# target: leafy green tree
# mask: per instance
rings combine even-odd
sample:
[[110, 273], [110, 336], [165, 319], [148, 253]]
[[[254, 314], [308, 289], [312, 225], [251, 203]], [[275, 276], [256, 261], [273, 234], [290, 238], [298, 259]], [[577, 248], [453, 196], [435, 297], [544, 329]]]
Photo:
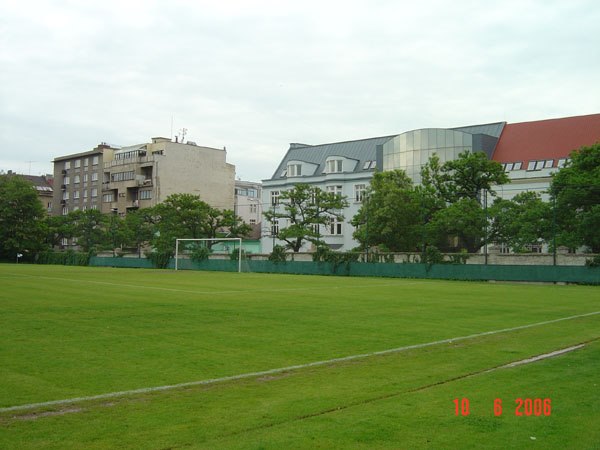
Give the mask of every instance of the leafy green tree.
[[500, 163], [488, 159], [485, 153], [481, 152], [473, 153], [466, 151], [459, 154], [457, 159], [448, 161], [441, 165], [437, 155], [433, 155], [421, 171], [423, 185], [429, 187], [447, 203], [452, 203], [465, 198], [480, 200], [483, 191], [489, 191], [491, 195], [495, 195], [491, 190], [492, 186], [505, 184], [510, 181]]
[[[225, 237], [246, 237], [251, 231], [253, 229], [231, 210], [218, 210], [220, 209], [210, 207], [207, 211], [206, 220], [203, 229], [205, 237], [210, 238]], [[210, 249], [216, 242], [212, 241], [207, 244]]]
[[496, 199], [489, 210], [490, 224], [490, 240], [501, 244], [505, 244], [515, 252], [525, 252], [527, 246], [536, 244], [542, 241], [550, 242], [552, 235], [552, 209], [550, 204], [542, 201], [540, 195], [534, 192], [523, 192], [516, 195], [512, 200]]
[[143, 246], [151, 241], [157, 229], [154, 221], [153, 208], [145, 208], [130, 212], [125, 217], [125, 237], [127, 245], [135, 247], [137, 249], [138, 257], [141, 258]]
[[89, 209], [85, 211], [79, 210], [68, 213], [68, 216], [72, 223], [73, 229], [73, 237], [77, 239], [77, 243], [84, 252], [94, 252], [105, 245], [106, 241], [105, 229], [107, 218], [99, 209]]
[[46, 217], [43, 223], [43, 227], [46, 245], [51, 248], [61, 245], [63, 239], [71, 239], [74, 235], [74, 225], [71, 217], [67, 215], [62, 215], [58, 216], [50, 216]]
[[116, 256], [116, 248], [122, 248], [128, 239], [130, 231], [126, 224], [125, 219], [117, 214], [111, 214], [106, 217], [105, 230], [105, 241], [108, 248], [113, 251], [113, 256]]
[[421, 248], [424, 236], [424, 225], [427, 214], [426, 208], [428, 204], [424, 202], [423, 191], [417, 190], [413, 187], [411, 179], [401, 170], [378, 172], [374, 174], [370, 186], [365, 195], [363, 204], [350, 223], [356, 228], [353, 236], [361, 245], [362, 249], [374, 246], [384, 246], [387, 250], [395, 252], [402, 251], [413, 251]]
[[286, 227], [280, 227], [276, 237], [285, 242], [287, 247], [295, 252], [299, 251], [306, 240], [318, 246], [323, 244], [319, 231], [319, 227], [329, 225], [332, 220], [341, 221], [345, 219], [340, 211], [348, 205], [346, 198], [333, 193], [325, 192], [317, 187], [306, 184], [297, 184], [290, 190], [283, 192], [280, 197], [280, 208], [264, 212], [263, 214], [268, 221], [283, 220], [290, 224]]
[[22, 177], [11, 175], [0, 175], [0, 259], [16, 260], [17, 254], [32, 255], [44, 248], [44, 232], [43, 221], [46, 216], [46, 212], [38, 199], [37, 193], [33, 185]]
[[600, 222], [600, 142], [588, 147], [583, 147], [571, 153], [569, 162], [557, 173], [553, 175], [550, 190], [553, 203], [556, 207], [556, 218], [558, 227], [557, 240], [557, 245], [564, 245], [573, 249], [586, 245], [593, 253], [600, 253], [600, 239], [597, 226]]
[[428, 232], [428, 239], [438, 248], [443, 251], [448, 251], [457, 252], [465, 249], [471, 253], [478, 251], [485, 244], [486, 214], [478, 200], [470, 198], [462, 198], [451, 204], [445, 208], [436, 212], [431, 221], [427, 226]]

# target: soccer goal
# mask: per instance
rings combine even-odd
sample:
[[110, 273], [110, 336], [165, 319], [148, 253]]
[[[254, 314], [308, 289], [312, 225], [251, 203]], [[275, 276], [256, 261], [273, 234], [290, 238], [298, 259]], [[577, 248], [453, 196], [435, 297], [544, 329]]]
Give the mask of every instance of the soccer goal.
[[191, 242], [197, 242], [204, 243], [205, 247], [210, 242], [216, 242], [214, 243], [225, 242], [229, 242], [233, 241], [234, 245], [234, 252], [236, 248], [235, 244], [237, 241], [238, 261], [238, 272], [242, 271], [242, 238], [203, 238], [195, 239], [187, 238], [185, 239], [176, 239], [175, 260], [175, 270], [178, 270], [179, 266], [178, 265], [180, 255], [187, 253], [186, 251], [185, 244]]

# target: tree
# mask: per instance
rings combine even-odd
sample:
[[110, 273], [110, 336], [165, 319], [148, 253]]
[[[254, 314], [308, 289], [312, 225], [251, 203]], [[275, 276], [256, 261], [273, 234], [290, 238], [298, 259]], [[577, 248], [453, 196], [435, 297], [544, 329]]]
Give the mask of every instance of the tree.
[[542, 201], [540, 195], [534, 192], [523, 192], [516, 195], [512, 200], [496, 199], [489, 210], [490, 224], [490, 240], [500, 244], [504, 244], [516, 252], [526, 251], [526, 246], [536, 244], [543, 240], [549, 242], [552, 236], [552, 209], [549, 203]]
[[465, 249], [472, 254], [477, 251], [485, 244], [485, 229], [487, 220], [485, 212], [481, 207], [480, 203], [476, 199], [468, 198], [462, 198], [443, 209], [436, 212], [428, 226], [428, 234], [429, 240], [435, 244], [440, 250], [456, 252]]
[[32, 255], [44, 248], [44, 235], [43, 220], [46, 216], [44, 209], [38, 198], [37, 193], [33, 185], [21, 177], [12, 175], [0, 175], [0, 259], [16, 260], [17, 254]]
[[464, 248], [471, 252], [479, 250], [485, 244], [487, 219], [481, 200], [486, 199], [488, 195], [495, 196], [492, 186], [508, 183], [509, 179], [500, 163], [488, 159], [485, 153], [465, 151], [459, 154], [458, 158], [441, 164], [437, 155], [433, 155], [421, 171], [422, 181], [425, 198], [429, 199], [431, 216], [427, 226], [429, 239], [443, 250], [457, 251]]
[[329, 225], [332, 220], [341, 221], [345, 219], [340, 211], [348, 205], [347, 199], [334, 193], [323, 192], [320, 188], [306, 184], [297, 184], [290, 190], [283, 192], [279, 199], [282, 208], [278, 208], [262, 213], [269, 222], [285, 220], [290, 224], [286, 227], [280, 227], [276, 237], [286, 243], [288, 248], [295, 252], [299, 251], [305, 241], [311, 242], [316, 245], [323, 245], [318, 227]]
[[142, 247], [151, 240], [154, 235], [155, 229], [153, 210], [151, 207], [129, 212], [125, 217], [125, 237], [127, 245], [133, 246], [137, 249], [138, 257], [141, 258], [142, 252]]
[[426, 204], [422, 195], [423, 191], [414, 189], [410, 178], [401, 170], [381, 172], [374, 173], [371, 184], [365, 195], [362, 205], [350, 223], [356, 228], [353, 237], [360, 243], [362, 248], [368, 248], [372, 246], [384, 246], [387, 250], [395, 252], [404, 251], [414, 251], [421, 248], [423, 242], [424, 224], [427, 215], [425, 210]]
[[485, 153], [481, 152], [473, 153], [466, 151], [459, 154], [457, 159], [448, 161], [441, 166], [437, 155], [433, 155], [422, 169], [421, 173], [424, 186], [431, 187], [446, 203], [454, 203], [459, 200], [465, 198], [480, 200], [483, 191], [489, 191], [490, 195], [496, 195], [491, 189], [493, 185], [499, 185], [508, 183], [509, 179], [500, 163], [488, 159]]
[[556, 219], [558, 228], [557, 239], [557, 245], [564, 245], [574, 249], [581, 246], [587, 246], [592, 252], [600, 253], [600, 241], [598, 228], [591, 228], [600, 223], [600, 142], [588, 147], [583, 147], [572, 152], [566, 166], [553, 176], [550, 188], [551, 197], [556, 209]]
[[68, 213], [68, 217], [72, 221], [73, 229], [73, 237], [77, 239], [77, 243], [84, 252], [94, 252], [104, 245], [106, 241], [105, 229], [107, 218], [99, 209], [89, 209], [85, 211], [79, 210]]
[[108, 247], [113, 253], [113, 257], [116, 256], [116, 248], [122, 248], [126, 242], [130, 231], [125, 223], [125, 219], [117, 214], [111, 214], [106, 217], [105, 232], [105, 241]]
[[[252, 228], [231, 210], [220, 210], [212, 207], [207, 210], [206, 222], [203, 229], [206, 238], [217, 238], [219, 233], [226, 237], [244, 237], [248, 235], [252, 229]], [[218, 241], [211, 241], [207, 243], [209, 248], [216, 244]]]

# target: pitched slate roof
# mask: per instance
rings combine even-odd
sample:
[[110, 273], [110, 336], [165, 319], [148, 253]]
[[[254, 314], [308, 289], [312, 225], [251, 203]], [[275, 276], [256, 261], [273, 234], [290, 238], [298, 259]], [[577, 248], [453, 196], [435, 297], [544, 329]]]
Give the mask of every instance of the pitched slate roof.
[[600, 114], [588, 115], [510, 124], [505, 126], [493, 155], [492, 160], [505, 163], [521, 161], [525, 162], [534, 160], [553, 159], [568, 157], [570, 152], [583, 146], [588, 146], [600, 141]]
[[379, 137], [350, 141], [317, 145], [295, 144], [290, 144], [290, 148], [272, 176], [271, 180], [280, 179], [283, 171], [287, 166], [289, 161], [301, 161], [319, 165], [315, 174], [322, 173], [325, 169], [325, 162], [328, 157], [333, 156], [339, 156], [359, 161], [354, 172], [363, 172], [363, 166], [365, 161], [372, 161], [376, 160], [376, 149], [378, 145], [381, 145], [397, 135], [391, 135], [389, 136]]

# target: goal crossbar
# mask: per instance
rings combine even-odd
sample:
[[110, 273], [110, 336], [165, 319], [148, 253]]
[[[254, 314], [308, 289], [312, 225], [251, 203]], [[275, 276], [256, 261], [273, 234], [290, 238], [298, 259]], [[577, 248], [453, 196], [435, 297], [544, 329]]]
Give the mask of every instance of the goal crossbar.
[[239, 243], [238, 250], [238, 272], [241, 272], [242, 250], [242, 238], [199, 238], [195, 239], [189, 238], [184, 238], [180, 239], [176, 239], [175, 260], [175, 270], [178, 270], [179, 242], [188, 242], [193, 241], [202, 242], [202, 241], [206, 242], [211, 241], [215, 242], [230, 241], [236, 241]]

